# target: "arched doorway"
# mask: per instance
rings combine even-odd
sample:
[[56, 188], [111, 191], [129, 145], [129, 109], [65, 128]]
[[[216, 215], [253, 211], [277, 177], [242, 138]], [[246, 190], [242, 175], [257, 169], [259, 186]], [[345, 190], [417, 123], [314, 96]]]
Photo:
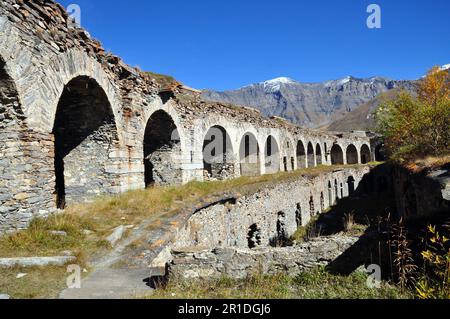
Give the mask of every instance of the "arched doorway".
[[265, 146], [265, 169], [267, 174], [270, 174], [279, 172], [280, 168], [280, 153], [278, 144], [275, 138], [271, 135], [267, 138]]
[[255, 176], [260, 175], [260, 152], [258, 143], [256, 137], [251, 133], [245, 133], [241, 140], [240, 147], [239, 155], [240, 153], [240, 170], [241, 176]]
[[356, 164], [358, 164], [358, 153], [356, 147], [352, 144], [350, 144], [347, 148], [346, 154], [347, 158], [347, 164], [351, 165]]
[[223, 180], [233, 178], [235, 175], [235, 162], [231, 139], [223, 126], [213, 126], [208, 131], [204, 139], [203, 146], [204, 180]]
[[321, 145], [319, 144], [317, 144], [316, 147], [316, 157], [317, 165], [321, 165], [323, 164], [322, 153]]
[[106, 173], [105, 166], [109, 159], [109, 154], [118, 140], [116, 125], [110, 103], [104, 91], [94, 79], [84, 76], [80, 76], [70, 81], [65, 87], [58, 103], [53, 130], [55, 141], [55, 159], [54, 164], [56, 180], [55, 190], [57, 195], [56, 202], [58, 208], [64, 208], [68, 201], [78, 200], [101, 193], [107, 192], [116, 183], [117, 176]]
[[331, 159], [332, 165], [342, 165], [344, 164], [343, 151], [341, 147], [337, 144], [334, 144], [331, 150]]
[[366, 164], [370, 162], [371, 160], [371, 153], [370, 149], [368, 145], [364, 144], [361, 148], [361, 162], [362, 164]]
[[158, 110], [152, 114], [147, 123], [144, 136], [144, 149], [145, 183], [146, 187], [178, 184], [182, 184], [181, 155], [181, 144], [178, 130], [171, 116], [163, 110]]
[[307, 154], [308, 162], [308, 168], [311, 168], [316, 166], [315, 163], [315, 159], [314, 148], [312, 143], [308, 143], [308, 156]]
[[306, 151], [303, 143], [300, 139], [297, 144], [296, 154], [297, 158], [297, 166], [299, 169], [306, 168]]

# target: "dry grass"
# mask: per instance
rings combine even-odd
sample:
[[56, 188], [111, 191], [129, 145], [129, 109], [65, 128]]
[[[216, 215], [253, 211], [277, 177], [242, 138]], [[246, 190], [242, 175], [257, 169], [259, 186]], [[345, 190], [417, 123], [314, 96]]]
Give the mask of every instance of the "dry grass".
[[343, 226], [344, 230], [346, 233], [351, 232], [355, 225], [355, 217], [353, 212], [351, 213], [346, 213], [343, 218]]
[[432, 156], [430, 156], [422, 159], [418, 159], [416, 160], [412, 163], [406, 165], [407, 168], [414, 172], [420, 172], [424, 170], [432, 170], [441, 167], [450, 163], [450, 154], [449, 154], [438, 157]]
[[225, 278], [217, 280], [201, 281], [183, 280], [169, 283], [165, 288], [159, 289], [150, 297], [154, 299], [277, 299], [393, 299], [410, 298], [414, 296], [408, 292], [402, 293], [398, 288], [383, 282], [381, 289], [372, 289], [367, 287], [367, 276], [361, 272], [346, 276], [332, 275], [321, 268], [310, 271], [306, 271], [295, 277], [290, 277], [282, 274], [268, 276], [258, 275], [245, 279], [240, 280]]
[[[13, 299], [38, 299], [57, 298], [59, 294], [66, 287], [66, 279], [68, 275], [66, 272], [66, 267], [46, 267], [44, 268], [25, 268], [1, 269], [0, 284], [0, 292], [9, 294]], [[25, 273], [28, 275], [19, 279], [15, 277], [20, 273]]]

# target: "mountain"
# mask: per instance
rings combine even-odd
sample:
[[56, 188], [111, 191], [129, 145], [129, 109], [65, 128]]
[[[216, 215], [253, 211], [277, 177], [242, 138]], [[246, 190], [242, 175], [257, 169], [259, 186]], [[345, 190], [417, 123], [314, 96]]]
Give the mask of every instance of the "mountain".
[[344, 78], [320, 83], [301, 83], [289, 78], [284, 77], [246, 86], [236, 90], [220, 92], [207, 90], [202, 92], [202, 97], [206, 100], [232, 103], [238, 105], [249, 106], [260, 110], [264, 115], [284, 117], [294, 123], [307, 127], [315, 128], [326, 127], [349, 114], [363, 107], [368, 108], [366, 104], [373, 100], [381, 94], [396, 89], [413, 90], [413, 81], [398, 81], [380, 77], [365, 78], [365, 79], [348, 76]]
[[373, 131], [376, 125], [375, 120], [373, 115], [383, 101], [394, 99], [397, 96], [401, 89], [394, 89], [379, 95], [372, 100], [368, 102], [363, 104], [357, 108], [353, 111], [346, 114], [342, 117], [327, 125], [319, 128], [323, 130], [334, 131]]

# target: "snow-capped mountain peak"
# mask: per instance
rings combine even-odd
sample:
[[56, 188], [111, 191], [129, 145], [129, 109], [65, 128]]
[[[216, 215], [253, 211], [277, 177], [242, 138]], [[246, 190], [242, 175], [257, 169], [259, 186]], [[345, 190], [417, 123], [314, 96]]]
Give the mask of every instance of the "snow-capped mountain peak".
[[275, 92], [280, 90], [282, 85], [297, 83], [297, 82], [287, 77], [280, 77], [260, 83], [261, 84], [263, 85], [266, 92], [271, 93]]

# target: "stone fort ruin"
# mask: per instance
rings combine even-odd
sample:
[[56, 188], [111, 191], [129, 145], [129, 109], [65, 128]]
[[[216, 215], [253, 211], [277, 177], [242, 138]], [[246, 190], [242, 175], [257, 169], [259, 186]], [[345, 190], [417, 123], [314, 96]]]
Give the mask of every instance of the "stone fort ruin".
[[[115, 194], [152, 185], [184, 184], [191, 181], [218, 180], [288, 171], [324, 165], [364, 164], [375, 160], [375, 143], [364, 134], [320, 132], [301, 128], [278, 118], [267, 119], [256, 110], [200, 100], [198, 92], [175, 81], [166, 81], [127, 65], [118, 57], [106, 52], [98, 41], [91, 38], [88, 33], [72, 24], [64, 8], [52, 0], [2, 0], [0, 7], [0, 233], [24, 228], [33, 217], [46, 215], [73, 203], [83, 201], [101, 194]], [[348, 176], [342, 176], [343, 180], [325, 188], [336, 194], [343, 185], [342, 195], [349, 193]], [[212, 142], [221, 146], [222, 152], [208, 151]], [[322, 206], [320, 197], [315, 193], [311, 205]], [[210, 154], [209, 159], [205, 160], [205, 153]], [[326, 194], [325, 198], [336, 196]]]

